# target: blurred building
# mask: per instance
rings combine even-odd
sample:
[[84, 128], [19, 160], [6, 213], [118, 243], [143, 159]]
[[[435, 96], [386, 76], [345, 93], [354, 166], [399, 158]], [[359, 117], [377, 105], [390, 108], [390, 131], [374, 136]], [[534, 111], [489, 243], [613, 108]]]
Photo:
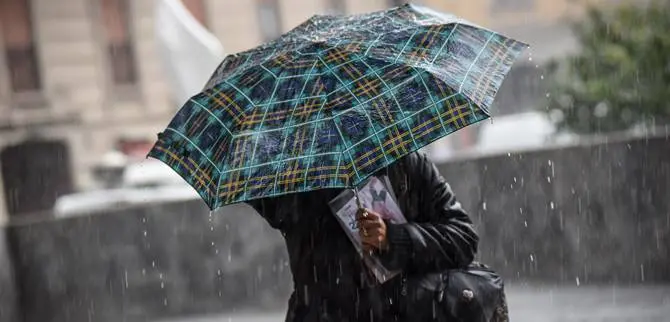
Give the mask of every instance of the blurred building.
[[[118, 150], [132, 157], [142, 156], [176, 110], [180, 102], [173, 99], [167, 86], [155, 46], [154, 29], [154, 0], [0, 0], [0, 177], [4, 184], [0, 185], [0, 220], [8, 214], [15, 215], [49, 210], [57, 196], [94, 185], [93, 170], [110, 150]], [[227, 52], [237, 52], [274, 38], [316, 13], [359, 13], [377, 10], [401, 4], [405, 1], [379, 0], [182, 0], [194, 16], [221, 40]], [[473, 0], [467, 1], [423, 0], [416, 3], [457, 14], [485, 26], [500, 29], [533, 44], [541, 57], [558, 55], [570, 49], [571, 40], [562, 19], [579, 13], [579, 7], [568, 0]], [[526, 71], [506, 82], [522, 89], [537, 70], [532, 62]], [[516, 105], [513, 96], [509, 106]]]

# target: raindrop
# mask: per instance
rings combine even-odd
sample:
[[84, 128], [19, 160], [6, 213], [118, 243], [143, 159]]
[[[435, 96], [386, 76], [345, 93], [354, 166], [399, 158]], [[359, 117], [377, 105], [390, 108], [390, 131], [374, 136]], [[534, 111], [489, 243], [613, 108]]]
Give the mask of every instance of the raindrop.
[[142, 269], [142, 275], [146, 275], [146, 269]]
[[578, 286], [580, 286], [580, 281], [579, 277], [576, 277], [575, 279], [577, 287]]
[[547, 182], [550, 183], [551, 183], [551, 177], [549, 176], [547, 176]]
[[532, 57], [529, 57], [529, 61], [533, 61]]
[[528, 227], [528, 224], [526, 220], [524, 220], [524, 226], [527, 227]]
[[644, 282], [645, 280], [645, 276], [644, 265], [642, 264], [640, 265], [641, 281]]
[[544, 75], [541, 75], [540, 78], [542, 80], [544, 80], [545, 76], [544, 78]]
[[486, 202], [483, 202], [482, 205], [482, 209], [486, 211], [487, 210], [487, 206]]
[[165, 286], [164, 282], [161, 282], [160, 284], [160, 288], [163, 289], [165, 288]]
[[514, 183], [517, 183], [517, 179], [515, 176], [513, 179]]
[[152, 261], [152, 267], [154, 267], [155, 269], [156, 265], [155, 261]]
[[145, 230], [144, 229], [143, 234], [145, 237], [148, 235], [148, 232]]
[[530, 261], [533, 262], [534, 262], [534, 258], [533, 254], [530, 254]]
[[163, 302], [164, 306], [167, 306], [168, 305], [168, 301], [167, 298], [163, 300], [165, 301]]
[[553, 209], [551, 210], [555, 209], [555, 205], [553, 201], [551, 202], [550, 203], [550, 209]]

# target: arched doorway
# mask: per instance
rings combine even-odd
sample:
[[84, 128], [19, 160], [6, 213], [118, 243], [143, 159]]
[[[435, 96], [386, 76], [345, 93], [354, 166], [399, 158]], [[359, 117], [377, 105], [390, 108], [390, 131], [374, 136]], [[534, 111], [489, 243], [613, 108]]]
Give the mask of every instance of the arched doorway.
[[70, 162], [69, 150], [65, 142], [59, 141], [35, 141], [31, 140], [7, 147], [0, 152], [0, 160], [6, 203], [9, 214], [13, 216], [51, 210], [57, 198], [73, 191], [73, 183]]

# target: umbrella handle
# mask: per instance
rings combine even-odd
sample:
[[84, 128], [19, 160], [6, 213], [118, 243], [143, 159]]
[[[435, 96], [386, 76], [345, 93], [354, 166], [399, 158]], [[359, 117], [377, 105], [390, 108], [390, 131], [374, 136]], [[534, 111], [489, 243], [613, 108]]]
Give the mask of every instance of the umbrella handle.
[[356, 199], [357, 206], [359, 209], [359, 210], [363, 211], [363, 217], [366, 217], [367, 215], [367, 211], [365, 211], [365, 209], [362, 204], [359, 195], [359, 191], [357, 187], [353, 189], [355, 194], [354, 198]]

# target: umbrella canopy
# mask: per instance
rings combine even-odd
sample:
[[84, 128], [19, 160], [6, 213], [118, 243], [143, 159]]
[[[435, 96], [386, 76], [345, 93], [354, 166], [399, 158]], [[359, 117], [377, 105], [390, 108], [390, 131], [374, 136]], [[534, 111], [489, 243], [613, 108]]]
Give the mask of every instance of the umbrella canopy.
[[412, 4], [384, 11], [348, 17], [316, 16], [274, 41], [251, 50], [227, 57], [216, 70], [204, 90], [191, 98], [180, 110], [160, 137], [149, 155], [165, 162], [193, 186], [212, 209], [228, 204], [260, 198], [327, 188], [343, 188], [354, 187], [379, 170], [406, 155], [454, 131], [490, 117], [488, 110], [503, 79], [525, 44], [456, 18]]

